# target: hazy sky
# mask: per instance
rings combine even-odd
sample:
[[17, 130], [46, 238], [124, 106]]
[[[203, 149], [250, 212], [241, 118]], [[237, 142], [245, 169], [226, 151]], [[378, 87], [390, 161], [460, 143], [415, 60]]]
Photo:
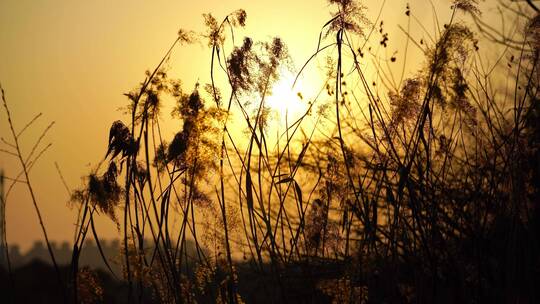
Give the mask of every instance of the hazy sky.
[[[319, 29], [329, 18], [329, 8], [325, 0], [309, 0], [241, 1], [237, 0], [187, 1], [96, 0], [90, 1], [56, 0], [1, 0], [0, 5], [0, 81], [6, 93], [16, 127], [20, 129], [37, 113], [44, 113], [31, 130], [21, 138], [26, 155], [39, 134], [50, 122], [55, 121], [55, 125], [43, 142], [53, 144], [32, 171], [31, 177], [50, 237], [58, 241], [71, 239], [76, 215], [66, 207], [68, 196], [53, 163], [58, 162], [70, 188], [81, 186], [81, 177], [88, 173], [103, 157], [106, 150], [108, 130], [112, 122], [123, 117], [117, 109], [127, 104], [127, 99], [121, 94], [134, 88], [144, 77], [144, 71], [155, 66], [173, 41], [179, 28], [203, 31], [202, 14], [210, 12], [219, 19], [240, 7], [248, 12], [247, 29], [237, 34], [263, 39], [278, 35], [284, 39], [297, 66], [311, 55], [316, 46]], [[35, 240], [42, 238], [36, 215], [24, 185], [20, 184], [10, 194], [7, 207], [7, 225], [8, 241], [27, 247]], [[176, 50], [171, 59], [171, 74], [183, 80], [184, 88], [189, 90], [197, 80], [206, 81], [209, 77], [209, 50], [204, 43]], [[406, 25], [405, 4], [409, 2], [415, 15], [429, 27], [432, 21], [430, 1], [392, 1], [384, 7], [383, 18], [391, 38], [400, 36], [396, 24]], [[0, 153], [0, 168], [4, 168], [7, 176], [14, 177], [19, 169], [15, 158]], [[114, 237], [115, 226], [105, 216], [100, 223], [103, 236]], [[10, 136], [5, 114], [1, 110], [0, 121], [0, 136], [9, 140]], [[443, 9], [438, 14], [441, 19], [449, 12], [450, 0], [433, 1]], [[366, 2], [369, 15], [375, 17], [382, 1]], [[390, 45], [390, 53], [400, 45]]]

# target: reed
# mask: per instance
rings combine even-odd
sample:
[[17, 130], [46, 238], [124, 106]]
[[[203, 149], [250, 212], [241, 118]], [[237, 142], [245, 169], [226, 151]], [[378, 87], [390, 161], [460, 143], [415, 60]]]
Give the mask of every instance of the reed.
[[[207, 31], [199, 34], [182, 30], [160, 62], [135, 89], [127, 93], [130, 122], [113, 122], [104, 159], [86, 178], [86, 186], [73, 192], [71, 200], [81, 208], [73, 251], [71, 270], [72, 301], [83, 302], [79, 281], [92, 278], [87, 269], [79, 269], [78, 260], [89, 231], [101, 250], [94, 219], [101, 214], [111, 217], [123, 237], [122, 274], [114, 274], [127, 282], [127, 302], [142, 302], [150, 293], [158, 302], [332, 302], [337, 303], [426, 302], [536, 302], [539, 296], [534, 282], [539, 276], [539, 159], [539, 48], [540, 18], [533, 2], [523, 2], [514, 16], [526, 25], [518, 37], [509, 37], [484, 22], [477, 0], [455, 0], [444, 26], [428, 33], [408, 4], [402, 8], [409, 25], [403, 32], [408, 40], [398, 54], [384, 55], [392, 43], [380, 18], [368, 20], [365, 7], [355, 0], [330, 0], [332, 18], [322, 25], [316, 49], [297, 73], [298, 80], [318, 58], [327, 62], [325, 83], [308, 103], [303, 114], [271, 135], [272, 119], [268, 99], [282, 69], [292, 66], [285, 43], [278, 37], [266, 41], [234, 40], [235, 31], [246, 24], [247, 12], [238, 9], [220, 21], [209, 14], [203, 16]], [[168, 58], [177, 47], [197, 41], [205, 41], [210, 49], [210, 82], [186, 91], [180, 81], [167, 75]], [[162, 105], [168, 98], [177, 102], [171, 117], [179, 127], [174, 137], [165, 139], [161, 131]], [[405, 76], [405, 66], [411, 47], [425, 55], [419, 71]], [[493, 66], [486, 66], [483, 60], [495, 47], [503, 51]], [[29, 162], [20, 156], [16, 132], [12, 130], [18, 157], [26, 173]], [[411, 22], [423, 28], [423, 33], [410, 32]], [[497, 72], [509, 75], [506, 84], [500, 84]], [[366, 65], [374, 66], [376, 77], [366, 74]], [[192, 240], [196, 248], [187, 250]], [[235, 131], [243, 127], [242, 137]], [[32, 195], [40, 221], [39, 209]]]

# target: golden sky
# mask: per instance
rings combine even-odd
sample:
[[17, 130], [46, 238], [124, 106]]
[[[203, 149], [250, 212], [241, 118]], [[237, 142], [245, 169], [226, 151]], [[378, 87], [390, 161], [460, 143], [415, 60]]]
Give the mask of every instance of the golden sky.
[[[66, 207], [68, 195], [55, 168], [55, 162], [59, 163], [68, 184], [72, 189], [81, 185], [81, 178], [103, 159], [106, 150], [108, 130], [112, 122], [123, 117], [118, 108], [127, 105], [127, 99], [122, 94], [134, 88], [143, 78], [145, 69], [153, 69], [175, 38], [179, 28], [198, 31], [204, 31], [202, 14], [211, 12], [218, 19], [239, 8], [246, 9], [248, 16], [246, 29], [238, 32], [238, 43], [245, 34], [260, 40], [280, 35], [288, 46], [296, 68], [300, 67], [315, 49], [320, 28], [330, 17], [330, 8], [325, 0], [308, 0], [242, 1], [238, 0], [168, 1], [99, 0], [87, 1], [59, 0], [1, 0], [0, 5], [0, 82], [5, 90], [16, 127], [21, 128], [38, 113], [44, 114], [21, 139], [26, 154], [43, 129], [54, 120], [55, 125], [43, 142], [53, 144], [32, 171], [31, 177], [50, 238], [57, 241], [70, 240], [73, 232], [76, 215]], [[18, 184], [9, 196], [6, 215], [8, 242], [17, 243], [26, 249], [34, 240], [42, 238], [36, 215], [24, 185]], [[172, 76], [182, 79], [185, 89], [190, 90], [198, 80], [203, 83], [209, 80], [210, 51], [204, 43], [174, 50], [170, 63]], [[388, 49], [389, 54], [401, 47], [404, 38], [396, 24], [406, 27], [405, 5], [408, 1], [416, 17], [433, 31], [432, 6], [428, 0], [402, 1], [386, 1], [382, 15], [392, 41]], [[15, 158], [0, 153], [0, 164], [7, 176], [14, 177], [20, 170]], [[98, 229], [106, 238], [115, 236], [115, 225], [107, 218], [103, 217]], [[450, 0], [434, 0], [439, 19], [444, 20], [450, 11]], [[379, 0], [365, 1], [371, 21], [375, 20], [383, 2]], [[0, 116], [0, 135], [7, 140], [11, 137], [3, 110]], [[174, 126], [170, 126], [169, 138], [173, 134]], [[415, 71], [413, 65], [408, 67], [406, 71]]]

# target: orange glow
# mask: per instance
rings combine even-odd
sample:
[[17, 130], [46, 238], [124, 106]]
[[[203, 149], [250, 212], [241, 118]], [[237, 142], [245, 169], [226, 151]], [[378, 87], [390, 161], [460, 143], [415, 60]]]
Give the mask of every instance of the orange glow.
[[268, 105], [278, 114], [281, 121], [284, 121], [285, 115], [289, 117], [296, 118], [301, 115], [304, 114], [307, 108], [306, 103], [301, 96], [300, 88], [307, 89], [306, 86], [302, 86], [302, 83], [298, 83], [293, 89], [294, 75], [289, 72], [284, 72], [278, 82], [273, 86], [271, 95], [266, 100]]

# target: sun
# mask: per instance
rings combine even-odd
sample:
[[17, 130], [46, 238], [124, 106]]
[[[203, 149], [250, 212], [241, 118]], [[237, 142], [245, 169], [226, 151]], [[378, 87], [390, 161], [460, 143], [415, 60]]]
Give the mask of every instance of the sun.
[[293, 89], [295, 77], [291, 72], [283, 72], [279, 80], [273, 85], [270, 96], [268, 96], [266, 101], [268, 106], [279, 115], [280, 119], [289, 118], [287, 119], [297, 118], [305, 113], [307, 109], [307, 104], [303, 99], [301, 92], [302, 86], [302, 82], [297, 82]]

